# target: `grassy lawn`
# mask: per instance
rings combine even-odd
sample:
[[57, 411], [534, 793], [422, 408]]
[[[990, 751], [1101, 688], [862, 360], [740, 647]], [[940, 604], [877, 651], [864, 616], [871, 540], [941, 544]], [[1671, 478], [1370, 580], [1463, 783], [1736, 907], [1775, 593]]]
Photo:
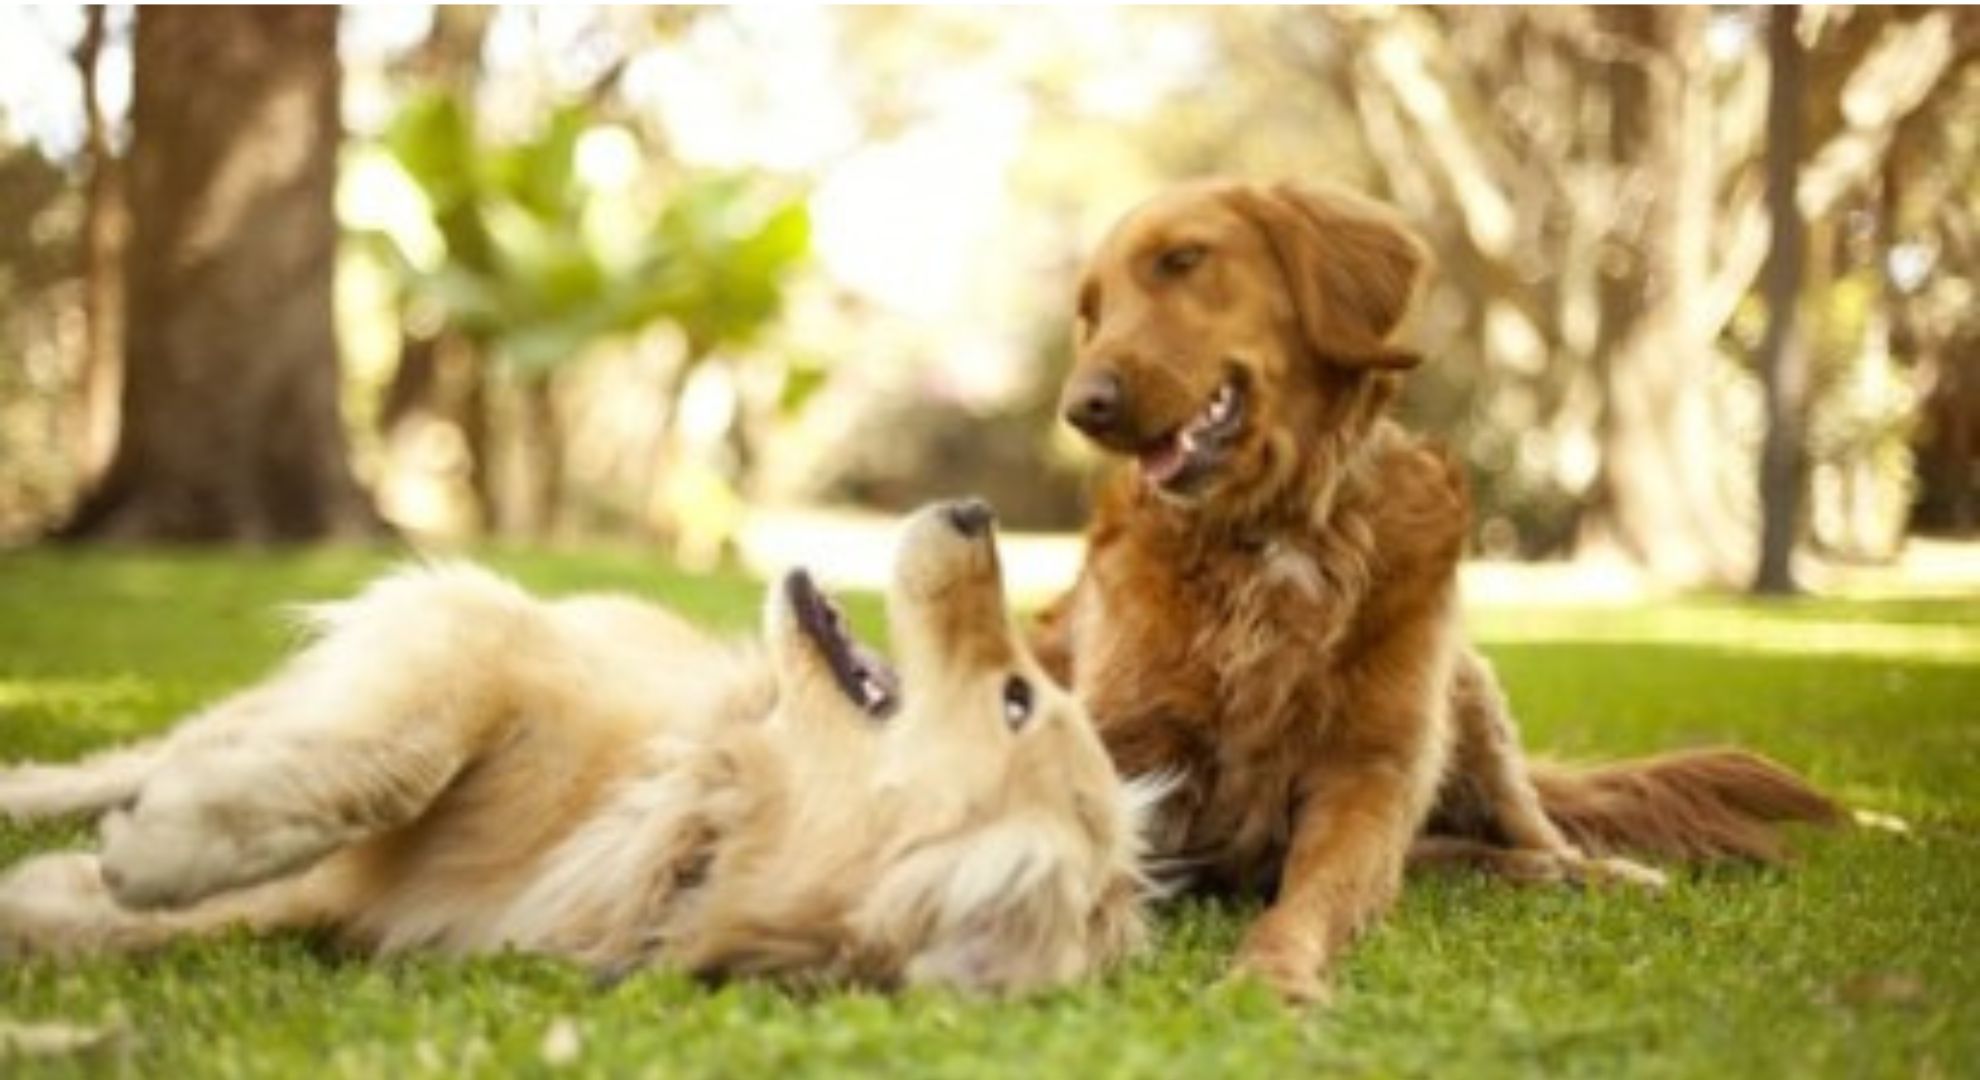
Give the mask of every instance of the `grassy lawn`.
[[[200, 943], [139, 960], [0, 967], [0, 1021], [112, 1022], [128, 1032], [112, 1050], [0, 1061], [0, 1074], [443, 1076], [560, 1071], [613, 1076], [778, 1076], [795, 1073], [1036, 1076], [1591, 1075], [1742, 1077], [1980, 1075], [1980, 598], [1867, 603], [1817, 602], [1762, 608], [1706, 600], [1631, 611], [1482, 609], [1471, 622], [1501, 668], [1532, 744], [1572, 758], [1624, 754], [1705, 741], [1739, 740], [1805, 770], [1847, 801], [1907, 818], [1909, 835], [1870, 831], [1804, 837], [1802, 862], [1786, 873], [1727, 869], [1686, 877], [1665, 896], [1589, 895], [1453, 880], [1414, 882], [1395, 916], [1350, 955], [1333, 1008], [1305, 1016], [1215, 982], [1246, 911], [1187, 906], [1163, 916], [1157, 949], [1099, 986], [1008, 1004], [937, 995], [794, 997], [751, 985], [707, 991], [675, 975], [653, 972], [600, 992], [577, 969], [538, 959], [347, 961], [301, 939]], [[67, 756], [150, 729], [261, 672], [288, 639], [276, 605], [344, 593], [389, 559], [345, 552], [295, 555], [0, 555], [0, 759]], [[682, 579], [639, 554], [493, 555], [489, 561], [545, 591], [607, 586], [659, 596], [718, 626], [749, 628], [759, 587], [737, 577]], [[0, 828], [0, 863], [86, 837], [81, 827]], [[876, 608], [853, 605], [869, 628]]]

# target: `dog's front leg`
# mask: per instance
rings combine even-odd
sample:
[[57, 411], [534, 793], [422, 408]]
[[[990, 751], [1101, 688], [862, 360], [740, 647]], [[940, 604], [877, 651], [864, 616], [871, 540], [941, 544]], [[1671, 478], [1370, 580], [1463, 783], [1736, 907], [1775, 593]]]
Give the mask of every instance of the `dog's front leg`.
[[1446, 688], [1450, 638], [1437, 621], [1426, 621], [1394, 633], [1382, 649], [1371, 651], [1346, 681], [1345, 712], [1302, 777], [1277, 899], [1248, 931], [1237, 958], [1237, 972], [1262, 978], [1289, 1000], [1304, 1002], [1325, 998], [1327, 969], [1344, 946], [1386, 912], [1400, 889], [1408, 848], [1428, 813], [1450, 749]]
[[1277, 899], [1250, 928], [1238, 953], [1237, 972], [1260, 977], [1290, 1001], [1307, 1002], [1325, 998], [1325, 971], [1345, 944], [1385, 912], [1399, 891], [1406, 849], [1421, 817], [1418, 781], [1406, 760], [1354, 758], [1332, 762], [1309, 777], [1313, 791], [1298, 813]]

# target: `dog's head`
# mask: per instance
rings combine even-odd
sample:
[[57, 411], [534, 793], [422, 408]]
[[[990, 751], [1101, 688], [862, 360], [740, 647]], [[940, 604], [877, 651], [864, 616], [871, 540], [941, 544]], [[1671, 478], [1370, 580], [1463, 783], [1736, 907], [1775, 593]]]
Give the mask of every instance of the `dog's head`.
[[1422, 243], [1376, 204], [1342, 193], [1294, 185], [1207, 181], [1182, 186], [1144, 203], [1121, 220], [1088, 262], [1079, 284], [1074, 367], [1064, 386], [1060, 410], [1067, 421], [1109, 452], [1135, 457], [1147, 485], [1174, 502], [1194, 504], [1243, 494], [1280, 478], [1313, 436], [1363, 419], [1393, 392], [1394, 375], [1418, 363], [1418, 355], [1391, 342], [1430, 265]]
[[725, 927], [692, 963], [705, 972], [821, 971], [876, 983], [937, 983], [1011, 992], [1063, 981], [1097, 970], [1126, 953], [1140, 934], [1139, 822], [1148, 797], [1120, 781], [1083, 709], [1038, 668], [1007, 613], [990, 510], [977, 501], [926, 508], [908, 520], [886, 605], [897, 670], [854, 639], [839, 611], [801, 571], [787, 576], [772, 595], [766, 626], [779, 697], [762, 742], [777, 751], [780, 799], [763, 813], [750, 873], [763, 887], [726, 891], [741, 908], [765, 900], [767, 908], [718, 914]]

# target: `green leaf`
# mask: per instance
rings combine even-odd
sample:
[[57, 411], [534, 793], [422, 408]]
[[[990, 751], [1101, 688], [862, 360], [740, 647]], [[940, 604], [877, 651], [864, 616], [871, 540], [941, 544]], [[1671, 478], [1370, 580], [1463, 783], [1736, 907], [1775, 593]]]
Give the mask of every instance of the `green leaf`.
[[827, 383], [827, 371], [821, 366], [795, 366], [788, 371], [777, 402], [778, 411], [788, 415], [798, 412]]
[[430, 92], [409, 99], [382, 138], [385, 146], [427, 197], [447, 252], [440, 270], [423, 274], [387, 238], [374, 239], [411, 294], [438, 307], [456, 327], [491, 346], [489, 354], [527, 374], [547, 373], [602, 337], [631, 333], [663, 319], [680, 327], [696, 352], [750, 342], [781, 309], [785, 279], [810, 250], [810, 222], [802, 196], [746, 173], [692, 175], [672, 191], [664, 206], [637, 235], [587, 233], [583, 222], [601, 197], [577, 181], [576, 146], [593, 122], [588, 107], [573, 104], [553, 111], [536, 132], [521, 141], [495, 146], [480, 141], [468, 108], [447, 93]]
[[529, 140], [487, 154], [493, 190], [546, 220], [576, 215], [583, 194], [576, 178], [576, 144], [590, 125], [582, 108], [568, 105], [553, 113], [543, 129]]
[[476, 139], [467, 113], [449, 93], [429, 92], [410, 97], [383, 136], [384, 145], [440, 213], [475, 200], [479, 193]]

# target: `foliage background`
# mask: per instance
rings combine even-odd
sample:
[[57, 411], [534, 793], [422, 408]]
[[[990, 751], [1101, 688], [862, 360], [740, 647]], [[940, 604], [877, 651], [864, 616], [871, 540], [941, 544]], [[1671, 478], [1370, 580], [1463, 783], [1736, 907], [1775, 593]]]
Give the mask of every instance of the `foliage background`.
[[[1413, 381], [1405, 412], [1461, 447], [1481, 497], [1477, 543], [1487, 554], [1532, 556], [1615, 550], [1672, 579], [1735, 578], [1751, 544], [1761, 310], [1753, 284], [1767, 236], [1759, 189], [1766, 69], [1757, 9], [1668, 9], [1647, 21], [1599, 9], [758, 10], [429, 9], [348, 10], [340, 42], [346, 137], [340, 181], [339, 323], [355, 466], [389, 521], [417, 536], [621, 534], [665, 536], [691, 560], [717, 558], [760, 506], [827, 501], [891, 510], [940, 492], [983, 491], [1018, 525], [1063, 528], [1077, 523], [1088, 456], [1050, 420], [1073, 269], [1120, 210], [1169, 180], [1208, 172], [1336, 181], [1397, 201], [1438, 248], [1444, 271], [1416, 329], [1434, 359]], [[1974, 21], [1942, 9], [1809, 8], [1799, 21], [1811, 68], [1802, 200], [1815, 227], [1803, 308], [1812, 379], [1807, 415], [1812, 501], [1801, 535], [1828, 557], [1888, 559], [1911, 526], [1972, 527], [1978, 117]], [[64, 516], [106, 457], [116, 411], [91, 355], [92, 245], [116, 241], [90, 180], [128, 143], [129, 10], [110, 8], [88, 57], [89, 16], [61, 7], [7, 15], [0, 200], [16, 222], [0, 258], [0, 533], [26, 539]], [[1658, 93], [1676, 93], [1689, 111], [1662, 132]], [[1677, 508], [1645, 526], [1633, 504]], [[1697, 205], [1658, 210], [1680, 188]]]

